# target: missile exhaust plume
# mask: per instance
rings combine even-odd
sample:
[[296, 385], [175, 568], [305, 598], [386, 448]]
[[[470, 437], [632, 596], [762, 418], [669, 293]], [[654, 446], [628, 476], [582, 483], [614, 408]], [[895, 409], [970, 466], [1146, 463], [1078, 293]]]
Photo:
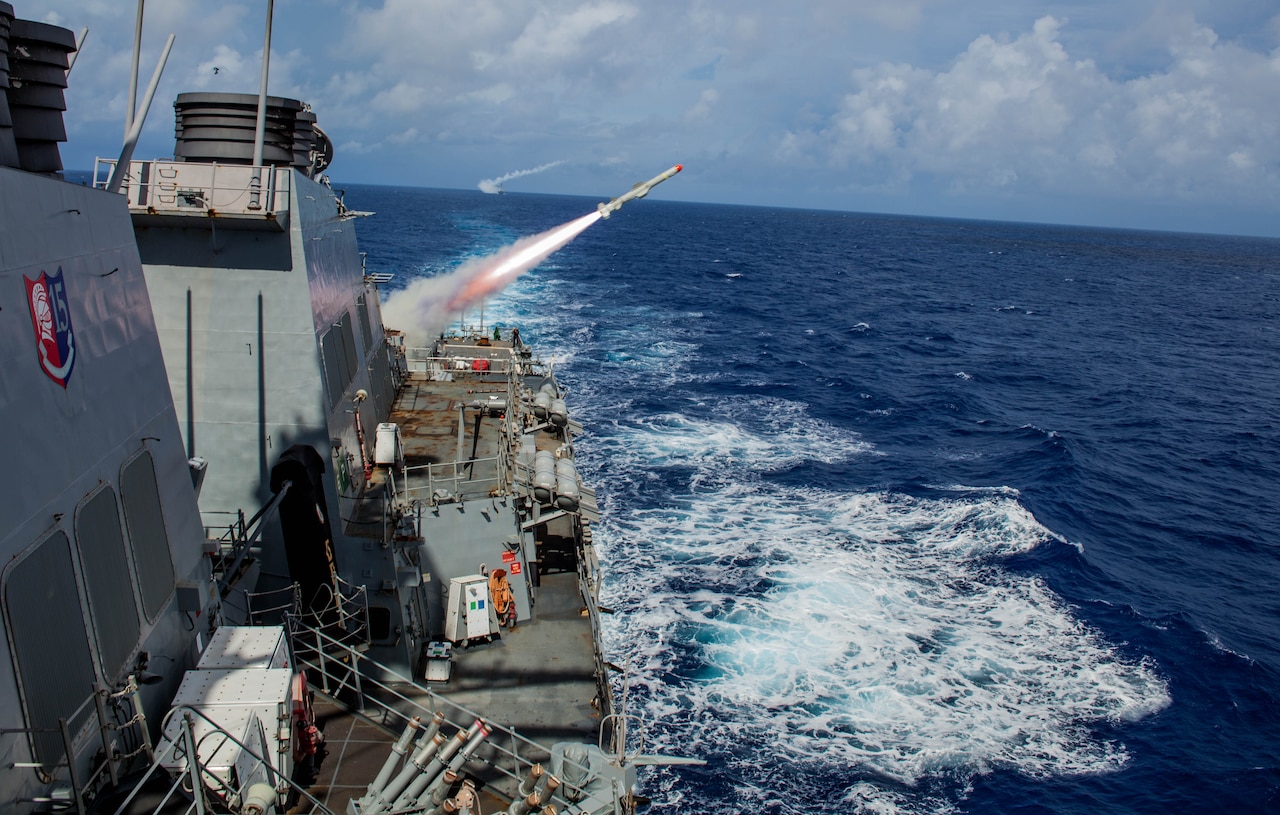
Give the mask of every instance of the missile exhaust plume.
[[[402, 290], [390, 293], [385, 299], [382, 308], [385, 325], [401, 327], [412, 346], [424, 346], [447, 327], [456, 315], [494, 295], [568, 243], [590, 226], [618, 209], [626, 202], [645, 197], [651, 188], [681, 172], [682, 165], [677, 164], [646, 182], [638, 183], [627, 193], [597, 207], [596, 211], [537, 235], [524, 238], [487, 256], [467, 261], [450, 273], [415, 280]], [[493, 182], [542, 171], [564, 162], [555, 162], [536, 169], [509, 174]]]
[[494, 194], [501, 192], [501, 185], [507, 181], [515, 178], [540, 173], [565, 163], [561, 160], [548, 163], [531, 169], [519, 170], [493, 179], [478, 181], [478, 187], [483, 193]]
[[597, 211], [577, 219], [537, 235], [524, 238], [488, 256], [467, 261], [447, 274], [415, 280], [405, 289], [391, 293], [383, 305], [384, 323], [402, 328], [414, 345], [423, 345], [446, 328], [455, 316], [500, 291], [525, 272], [533, 268], [601, 218]]

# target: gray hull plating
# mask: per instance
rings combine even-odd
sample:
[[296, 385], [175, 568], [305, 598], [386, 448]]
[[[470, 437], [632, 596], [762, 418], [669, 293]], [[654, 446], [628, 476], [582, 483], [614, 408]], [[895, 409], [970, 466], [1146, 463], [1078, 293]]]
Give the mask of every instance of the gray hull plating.
[[[180, 586], [206, 598], [210, 570], [201, 553], [202, 529], [130, 219], [120, 197], [36, 175], [0, 167], [0, 419], [9, 465], [0, 469], [0, 598], [4, 606], [4, 646], [13, 667], [0, 674], [0, 810], [25, 811], [16, 802], [46, 793], [48, 786], [30, 763], [53, 767], [65, 759], [57, 720], [67, 719], [76, 763], [83, 765], [99, 738], [91, 700], [94, 684], [116, 689], [137, 666], [142, 651], [170, 656], [150, 667], [162, 680], [141, 690], [153, 713], [163, 710], [195, 645], [195, 613], [179, 610]], [[27, 287], [42, 280], [51, 282], [46, 324], [66, 352], [57, 360], [41, 350], [41, 334]], [[148, 470], [155, 476], [140, 504], [133, 474]], [[66, 372], [60, 383], [49, 369]]]

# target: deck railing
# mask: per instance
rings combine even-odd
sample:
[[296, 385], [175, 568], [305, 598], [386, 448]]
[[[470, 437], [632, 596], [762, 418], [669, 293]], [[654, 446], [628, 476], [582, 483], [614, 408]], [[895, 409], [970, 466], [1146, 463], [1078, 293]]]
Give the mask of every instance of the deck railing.
[[[32, 770], [48, 788], [46, 794], [12, 802], [34, 804], [42, 811], [73, 810], [80, 815], [86, 815], [90, 793], [104, 787], [115, 787], [138, 757], [153, 758], [153, 748], [141, 702], [137, 676], [131, 675], [114, 691], [100, 685], [71, 714], [57, 720], [57, 727], [0, 729], [0, 736], [23, 736], [33, 748], [39, 742], [46, 752], [57, 742], [62, 752], [59, 760], [16, 761], [6, 765], [6, 770]], [[84, 743], [80, 744], [81, 752], [77, 759], [76, 722], [87, 720], [91, 706], [96, 711], [101, 748], [86, 767], [83, 760]]]
[[[400, 471], [397, 496], [407, 505], [417, 502], [430, 505], [443, 502], [471, 500], [508, 494], [510, 490], [515, 429], [510, 418], [519, 412], [518, 375], [529, 372], [534, 364], [514, 353], [510, 347], [462, 343], [455, 341], [433, 348], [407, 347], [403, 349], [405, 363], [409, 371], [424, 374], [434, 380], [445, 380], [460, 376], [495, 374], [503, 376], [505, 383], [503, 390], [488, 395], [491, 402], [480, 398], [462, 407], [463, 411], [501, 412], [507, 419], [503, 424], [503, 437], [497, 456], [420, 465], [403, 466]], [[438, 353], [442, 346], [448, 353]]]
[[[203, 815], [209, 812], [250, 811], [249, 803], [256, 795], [258, 805], [278, 806], [278, 790], [288, 787], [291, 798], [304, 799], [311, 805], [307, 811], [324, 815], [338, 815], [293, 779], [279, 772], [268, 758], [270, 750], [261, 721], [246, 734], [234, 734], [224, 729], [199, 709], [184, 706], [172, 708], [166, 716], [162, 728], [176, 716], [180, 724], [177, 738], [163, 744], [146, 770], [137, 780], [133, 790], [114, 811], [175, 815]], [[217, 755], [227, 743], [239, 749], [236, 765], [237, 776], [231, 784], [203, 765], [198, 757]], [[145, 791], [149, 800], [160, 800], [153, 809], [143, 809], [133, 800]], [[193, 729], [197, 720], [202, 720], [204, 733], [197, 742]], [[271, 787], [269, 791], [254, 790], [259, 782]]]
[[[486, 783], [510, 799], [534, 765], [547, 761], [551, 753], [548, 748], [441, 695], [369, 657], [357, 648], [298, 618], [292, 618], [287, 627], [294, 665], [306, 670], [310, 686], [330, 699], [380, 728], [390, 737], [399, 736], [414, 718], [425, 724], [442, 713], [445, 725], [464, 733], [483, 720], [490, 733], [482, 748], [470, 757], [471, 765], [486, 765], [492, 775]], [[585, 788], [602, 779], [609, 780], [590, 766], [578, 764], [566, 757], [562, 761], [563, 773], [580, 778], [575, 787]], [[556, 801], [564, 813], [600, 813], [602, 809], [583, 801], [584, 806], [568, 802]], [[623, 795], [605, 809], [620, 815]]]
[[[228, 164], [152, 160], [131, 162], [121, 187], [131, 211], [152, 214], [174, 214], [274, 220], [281, 221], [288, 215], [292, 172], [286, 167], [258, 167]], [[104, 188], [116, 165], [116, 160], [99, 158], [95, 160], [94, 186]], [[256, 204], [253, 195], [253, 178], [261, 178], [261, 188]]]
[[[434, 354], [432, 349], [410, 347], [405, 349], [405, 358], [411, 372], [425, 373], [435, 379], [443, 379], [450, 375], [470, 372], [475, 373], [508, 374], [514, 369], [515, 363], [505, 349], [497, 349], [478, 346], [456, 346], [452, 345], [448, 347], [450, 353], [443, 355]], [[490, 355], [496, 350], [504, 351], [502, 355]]]
[[[286, 481], [278, 492], [250, 518], [246, 520], [243, 510], [202, 512], [206, 541], [206, 552], [213, 560], [213, 577], [218, 583], [221, 596], [225, 598], [231, 593], [239, 576], [238, 571], [253, 546], [259, 543], [269, 522], [274, 518], [280, 504], [293, 482]], [[209, 523], [216, 516], [233, 520]], [[218, 538], [214, 538], [213, 534], [225, 529]]]
[[460, 462], [456, 461], [425, 465], [405, 466], [401, 472], [400, 498], [407, 503], [418, 501], [428, 504], [472, 500], [506, 494], [507, 468], [503, 455]]

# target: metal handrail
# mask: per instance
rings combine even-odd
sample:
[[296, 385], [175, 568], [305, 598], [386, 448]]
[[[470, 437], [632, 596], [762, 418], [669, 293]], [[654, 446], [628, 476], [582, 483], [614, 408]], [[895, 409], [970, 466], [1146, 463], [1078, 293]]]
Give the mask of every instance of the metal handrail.
[[[317, 606], [335, 614], [334, 618], [325, 622], [335, 622], [346, 632], [349, 639], [366, 641], [369, 627], [368, 598], [368, 586], [354, 584], [335, 574], [332, 583], [321, 586], [325, 593], [315, 599]], [[317, 616], [316, 612], [303, 609], [300, 588], [296, 582], [282, 588], [258, 592], [249, 592], [237, 589], [234, 593], [244, 598], [243, 617], [244, 625], [283, 625], [290, 619]]]
[[[270, 520], [274, 518], [281, 502], [292, 485], [292, 481], [285, 481], [278, 491], [246, 521], [243, 510], [235, 510], [236, 519], [228, 527], [226, 532], [215, 541], [217, 546], [214, 575], [218, 582], [221, 595], [225, 598], [234, 588], [229, 577], [235, 574], [253, 546], [259, 542]], [[208, 511], [201, 514], [233, 514], [226, 511]], [[206, 526], [206, 537], [210, 527]]]
[[[39, 774], [40, 781], [52, 788], [57, 778], [46, 772], [46, 768], [67, 770], [71, 787], [71, 798], [77, 812], [81, 815], [86, 813], [84, 797], [91, 781], [102, 773], [102, 766], [90, 773], [90, 780], [82, 783], [79, 779], [75, 758], [74, 743], [68, 723], [69, 718], [59, 718], [57, 728], [10, 728], [0, 729], [0, 736], [22, 734], [30, 738], [35, 735], [45, 733], [57, 733], [61, 735], [65, 752], [63, 761], [48, 763], [38, 761], [28, 762], [12, 762], [10, 769], [35, 769]], [[26, 799], [25, 803], [54, 804], [54, 799], [51, 793], [47, 800], [42, 798]], [[93, 697], [92, 696], [77, 708], [70, 719], [79, 714]]]
[[[407, 348], [405, 355], [406, 364], [411, 372], [434, 374], [464, 373], [510, 374], [516, 367], [512, 360], [499, 357], [495, 358], [480, 354], [467, 356], [455, 355], [436, 356], [431, 354], [429, 349]], [[489, 367], [486, 371], [475, 368], [475, 363], [479, 361], [489, 362]], [[425, 352], [425, 355], [414, 353], [416, 351]]]
[[[200, 746], [210, 739], [217, 738], [234, 745], [251, 758], [254, 769], [261, 767], [278, 791], [282, 781], [295, 793], [312, 805], [311, 812], [337, 815], [292, 778], [284, 775], [264, 756], [194, 707], [180, 706], [170, 709], [162, 722], [162, 732], [173, 716], [178, 716], [180, 723], [179, 738], [167, 742], [157, 751], [154, 759], [139, 779], [132, 793], [125, 798], [116, 812], [132, 811], [129, 806], [144, 787], [157, 772], [166, 773], [169, 766], [183, 766], [183, 771], [175, 773], [165, 796], [152, 812], [168, 811], [175, 796], [190, 794], [193, 800], [184, 812], [202, 814], [212, 809], [205, 798], [207, 788], [211, 787], [216, 795], [220, 790], [224, 803], [243, 795], [246, 789], [234, 789], [200, 763]], [[195, 719], [201, 719], [212, 728], [197, 743], [193, 731]], [[210, 750], [207, 755], [214, 755], [218, 750]], [[256, 773], [250, 771], [247, 775], [251, 779]]]
[[[121, 190], [132, 209], [158, 213], [167, 212], [200, 211], [222, 215], [235, 214], [260, 216], [289, 208], [289, 192], [291, 188], [291, 173], [288, 167], [231, 165], [214, 162], [181, 162], [161, 160], [130, 161]], [[105, 188], [118, 162], [114, 159], [96, 158], [93, 180], [94, 187]], [[265, 203], [257, 209], [250, 207], [251, 183], [255, 171], [266, 178]], [[169, 179], [165, 178], [163, 172], [173, 173]], [[148, 169], [147, 182], [141, 180]], [[107, 179], [100, 180], [105, 169]]]
[[[309, 685], [336, 703], [351, 708], [340, 700], [345, 694], [354, 693], [356, 699], [355, 712], [394, 737], [415, 717], [426, 723], [439, 711], [450, 726], [465, 731], [477, 720], [483, 720], [492, 733], [486, 743], [497, 753], [491, 758], [474, 755], [471, 760], [483, 763], [517, 785], [535, 765], [551, 754], [548, 748], [445, 697], [369, 657], [351, 644], [339, 640], [294, 616], [287, 627], [294, 665], [307, 670]], [[565, 757], [564, 762], [590, 778], [598, 777], [591, 769]], [[418, 699], [401, 691], [401, 687], [411, 688]]]
[[[399, 497], [405, 501], [412, 501], [416, 495], [425, 493], [430, 504], [437, 503], [436, 490], [451, 487], [449, 494], [452, 499], [482, 498], [506, 493], [506, 480], [504, 476], [504, 463], [502, 455], [462, 461], [445, 462], [421, 465], [406, 466], [401, 469], [402, 481]], [[426, 486], [411, 486], [411, 476], [425, 472]], [[475, 470], [492, 464], [493, 476], [474, 477]], [[463, 469], [469, 469], [472, 474], [463, 474]]]
[[[297, 613], [301, 607], [301, 599], [298, 584], [292, 583], [282, 588], [252, 593], [237, 586], [232, 586], [223, 599], [223, 607], [243, 612], [243, 615], [234, 615], [233, 619], [239, 624], [262, 625], [279, 624], [288, 614]], [[242, 599], [242, 606], [233, 602], [233, 598]], [[225, 610], [221, 613], [224, 620], [228, 616]]]
[[429, 373], [437, 371], [472, 371], [472, 364], [478, 360], [487, 360], [490, 364], [489, 373], [504, 373], [521, 372], [545, 375], [546, 365], [540, 360], [527, 359], [521, 356], [517, 347], [474, 344], [462, 341], [461, 336], [451, 336], [430, 347], [398, 345], [407, 362], [420, 364], [410, 369]]
[[[63, 760], [49, 763], [39, 761], [11, 763], [10, 769], [34, 769], [43, 783], [56, 790], [57, 776], [46, 770], [66, 770], [70, 787], [68, 800], [56, 798], [51, 794], [47, 798], [27, 799], [30, 803], [47, 804], [53, 807], [61, 803], [65, 809], [73, 805], [79, 815], [84, 815], [86, 799], [90, 791], [98, 788], [104, 779], [109, 779], [114, 787], [120, 776], [117, 764], [127, 769], [132, 758], [145, 753], [151, 758], [154, 754], [135, 676], [130, 675], [125, 683], [114, 692], [96, 683], [92, 693], [68, 716], [59, 718], [56, 727], [0, 728], [0, 735], [25, 735], [29, 739], [37, 734], [58, 733], [63, 743]], [[96, 711], [102, 747], [99, 757], [91, 761], [87, 778], [81, 779], [77, 761], [76, 740], [72, 735], [70, 723], [80, 718], [92, 702]], [[115, 749], [109, 731], [119, 731], [132, 726], [138, 727], [137, 748], [123, 754]], [[128, 700], [133, 714], [121, 723], [107, 721], [107, 699]]]

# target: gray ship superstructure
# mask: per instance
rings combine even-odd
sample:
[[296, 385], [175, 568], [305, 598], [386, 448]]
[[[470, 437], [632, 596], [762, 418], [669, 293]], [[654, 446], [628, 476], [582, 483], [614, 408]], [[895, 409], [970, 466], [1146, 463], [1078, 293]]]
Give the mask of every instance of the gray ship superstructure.
[[[364, 274], [352, 214], [318, 175], [331, 151], [313, 116], [296, 100], [267, 97], [265, 165], [249, 166], [258, 97], [238, 94], [184, 94], [178, 98], [175, 160], [132, 161], [120, 188], [132, 214], [188, 455], [206, 463], [201, 499], [202, 517], [212, 537], [229, 530], [226, 544], [251, 543], [254, 551], [235, 565], [251, 573], [223, 575], [228, 617], [248, 618], [245, 596], [233, 587], [277, 588], [292, 583], [302, 571], [345, 569], [364, 574], [364, 549], [343, 546], [344, 522], [362, 501], [376, 427], [387, 417], [398, 381], [394, 370], [397, 349], [389, 344], [381, 321], [376, 283]], [[319, 506], [321, 539], [286, 546], [270, 512], [292, 517], [291, 505]], [[272, 471], [288, 451], [306, 476], [293, 478], [285, 495], [272, 486]], [[252, 525], [241, 522], [278, 496], [281, 500]], [[422, 631], [425, 620], [405, 620], [397, 613], [393, 624]]]
[[[105, 784], [146, 742], [145, 728], [123, 723], [144, 707], [156, 712], [166, 707], [215, 605], [195, 491], [163, 364], [160, 342], [128, 211], [120, 196], [66, 182], [60, 178], [61, 99], [74, 38], [66, 29], [15, 19], [12, 7], [0, 1], [0, 355], [0, 424], [4, 433], [7, 465], [0, 472], [0, 579], [5, 665], [0, 671], [0, 810], [15, 813], [49, 807], [46, 799], [74, 800], [74, 790]], [[93, 754], [110, 750], [118, 762], [93, 761]]]
[[[600, 637], [599, 574], [591, 532], [598, 510], [574, 463], [578, 424], [570, 417], [563, 389], [519, 337], [465, 330], [416, 349], [382, 324], [377, 277], [365, 274], [352, 213], [322, 175], [334, 153], [313, 112], [298, 101], [259, 94], [182, 94], [177, 101], [175, 156], [163, 160], [99, 161], [93, 189], [61, 181], [56, 142], [65, 137], [48, 112], [28, 114], [22, 104], [60, 112], [60, 100], [43, 91], [18, 97], [18, 116], [0, 109], [1, 327], [5, 340], [0, 402], [16, 464], [6, 470], [1, 531], [5, 643], [12, 671], [0, 676], [0, 809], [151, 812], [165, 798], [175, 810], [282, 811], [288, 807], [372, 815], [389, 811], [623, 812], [632, 806], [636, 766], [673, 761], [645, 755], [624, 711], [616, 711]], [[65, 86], [71, 35], [60, 28], [13, 23], [25, 62], [7, 66], [19, 86]], [[148, 797], [129, 802], [143, 770]]]

